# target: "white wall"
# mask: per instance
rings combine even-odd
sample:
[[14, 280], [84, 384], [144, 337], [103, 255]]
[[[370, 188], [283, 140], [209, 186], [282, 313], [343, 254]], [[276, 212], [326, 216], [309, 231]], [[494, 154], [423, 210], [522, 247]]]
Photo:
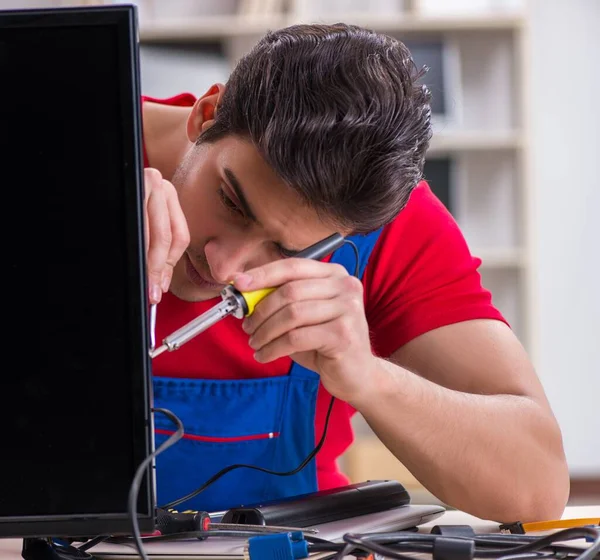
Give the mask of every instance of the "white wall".
[[142, 94], [159, 98], [169, 97], [184, 92], [188, 92], [200, 97], [216, 82], [226, 82], [230, 72], [229, 62], [223, 56], [216, 53], [208, 53], [191, 46], [170, 47], [142, 45], [140, 49], [140, 69]]
[[600, 0], [531, 0], [530, 69], [531, 148], [535, 211], [533, 256], [537, 263], [533, 288], [537, 298], [537, 368], [562, 428], [571, 473], [575, 475], [600, 475]]

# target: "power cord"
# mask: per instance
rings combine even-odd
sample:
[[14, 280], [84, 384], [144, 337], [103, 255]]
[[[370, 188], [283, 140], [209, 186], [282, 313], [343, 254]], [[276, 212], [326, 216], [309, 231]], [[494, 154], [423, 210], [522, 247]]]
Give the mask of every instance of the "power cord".
[[153, 408], [152, 412], [157, 413], [161, 413], [171, 420], [177, 427], [176, 432], [169, 437], [161, 446], [145, 458], [139, 466], [136, 472], [132, 483], [130, 489], [128, 500], [128, 510], [133, 530], [133, 537], [138, 552], [142, 560], [149, 560], [143, 548], [142, 539], [137, 518], [137, 502], [140, 486], [147, 467], [152, 461], [157, 456], [180, 440], [184, 434], [184, 428], [180, 419], [172, 412], [163, 408]]
[[344, 244], [347, 244], [351, 246], [354, 252], [356, 261], [355, 264], [354, 276], [358, 278], [359, 276], [360, 265], [360, 261], [359, 252], [356, 244], [352, 241], [348, 239], [344, 239]]
[[[499, 560], [538, 558], [554, 558], [584, 560], [592, 560], [600, 556], [600, 530], [588, 527], [578, 527], [564, 530], [540, 537], [493, 534], [484, 534], [472, 536], [451, 536], [402, 532], [393, 533], [347, 534], [343, 535], [343, 541], [334, 558], [339, 560], [349, 555], [359, 556], [364, 554], [400, 560], [415, 560], [406, 553], [431, 554], [435, 556], [441, 546], [452, 547], [453, 557], [466, 559], [481, 558], [493, 558]], [[558, 543], [581, 538], [593, 539], [593, 544], [586, 550]], [[323, 550], [332, 550], [324, 545]], [[314, 545], [313, 551], [317, 549], [319, 545]]]

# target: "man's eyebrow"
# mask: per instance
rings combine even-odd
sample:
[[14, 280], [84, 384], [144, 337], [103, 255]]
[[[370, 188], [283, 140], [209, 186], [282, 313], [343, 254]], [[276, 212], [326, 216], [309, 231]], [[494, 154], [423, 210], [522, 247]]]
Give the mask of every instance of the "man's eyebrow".
[[224, 168], [224, 173], [229, 181], [238, 199], [243, 211], [250, 220], [260, 225], [260, 223], [252, 209], [249, 204], [246, 198], [243, 190], [240, 183], [234, 173], [228, 168]]
[[[249, 204], [245, 196], [244, 191], [238, 179], [231, 169], [225, 167], [223, 171], [232, 187], [241, 206], [243, 211], [248, 218], [256, 224], [261, 225], [258, 219]], [[280, 243], [280, 248], [291, 256], [292, 256], [302, 250], [283, 247]]]

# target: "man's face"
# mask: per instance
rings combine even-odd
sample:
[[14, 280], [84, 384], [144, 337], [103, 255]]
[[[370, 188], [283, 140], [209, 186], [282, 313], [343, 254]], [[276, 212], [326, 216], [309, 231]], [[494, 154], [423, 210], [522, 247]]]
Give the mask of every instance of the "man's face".
[[181, 166], [173, 179], [188, 226], [191, 240], [189, 247], [175, 267], [170, 291], [179, 298], [188, 301], [200, 301], [215, 297], [236, 274], [286, 256], [294, 256], [287, 251], [299, 251], [334, 233], [336, 229], [320, 220], [315, 211], [307, 207], [293, 190], [284, 184], [248, 141], [230, 136], [213, 143], [195, 147]]

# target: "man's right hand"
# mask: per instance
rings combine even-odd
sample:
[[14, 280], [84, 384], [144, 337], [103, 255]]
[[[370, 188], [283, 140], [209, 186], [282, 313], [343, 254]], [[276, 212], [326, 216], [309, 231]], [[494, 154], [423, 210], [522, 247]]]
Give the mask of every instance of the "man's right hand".
[[188, 246], [190, 238], [186, 220], [178, 199], [177, 193], [173, 185], [162, 177], [161, 173], [156, 169], [147, 167], [144, 172], [145, 204], [145, 242], [147, 261], [148, 281], [150, 302], [154, 304], [159, 302], [163, 294], [169, 289], [174, 267]]

